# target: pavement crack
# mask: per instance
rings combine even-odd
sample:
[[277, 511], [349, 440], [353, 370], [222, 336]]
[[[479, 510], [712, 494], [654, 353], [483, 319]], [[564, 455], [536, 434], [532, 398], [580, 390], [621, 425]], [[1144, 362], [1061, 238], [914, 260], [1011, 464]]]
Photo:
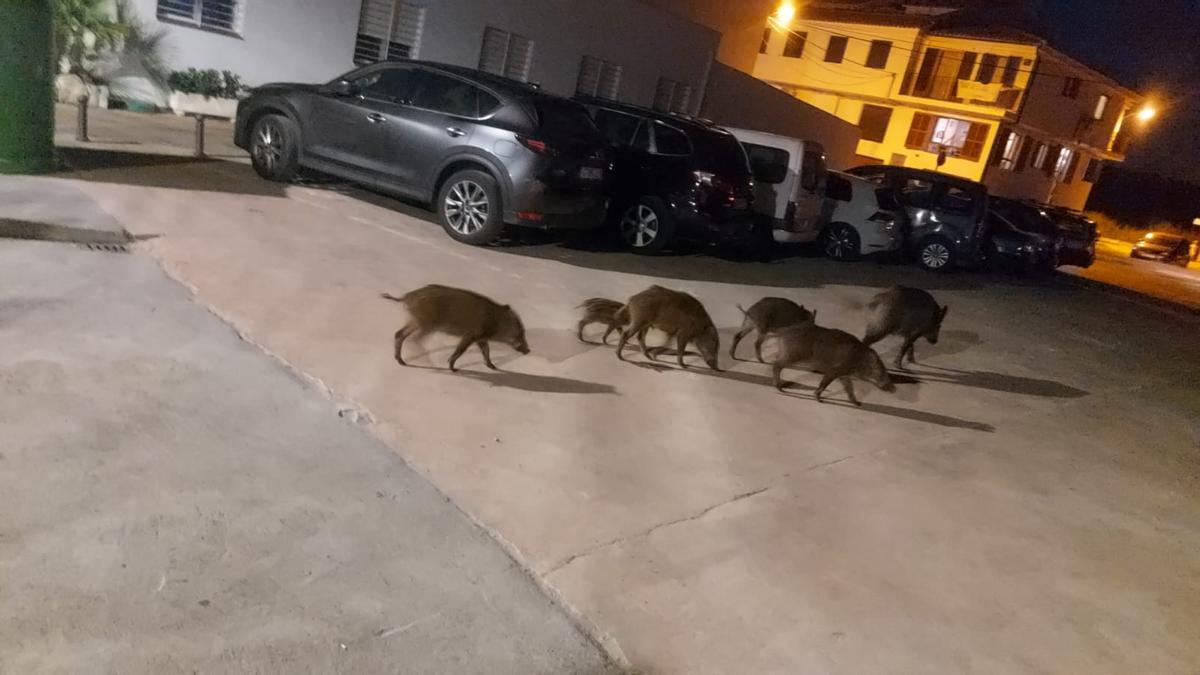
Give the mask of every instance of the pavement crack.
[[615, 538], [588, 548], [578, 553], [570, 555], [543, 572], [543, 576], [548, 577], [559, 570], [569, 565], [579, 558], [586, 557], [606, 548], [626, 542], [650, 536], [657, 530], [686, 522], [700, 519], [716, 509], [757, 495], [769, 490], [773, 486], [766, 486], [754, 490], [738, 494], [728, 499], [709, 506], [694, 514], [657, 524], [647, 529], [629, 536]]

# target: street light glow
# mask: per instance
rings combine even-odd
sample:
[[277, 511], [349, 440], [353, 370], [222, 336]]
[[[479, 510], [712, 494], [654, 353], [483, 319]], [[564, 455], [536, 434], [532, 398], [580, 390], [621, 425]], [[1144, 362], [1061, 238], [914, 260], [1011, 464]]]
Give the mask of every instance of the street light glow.
[[1143, 122], [1148, 122], [1156, 117], [1158, 111], [1150, 104], [1145, 104], [1137, 113], [1138, 119]]
[[789, 27], [796, 14], [796, 6], [789, 0], [783, 0], [776, 11], [775, 18], [776, 23], [785, 28]]

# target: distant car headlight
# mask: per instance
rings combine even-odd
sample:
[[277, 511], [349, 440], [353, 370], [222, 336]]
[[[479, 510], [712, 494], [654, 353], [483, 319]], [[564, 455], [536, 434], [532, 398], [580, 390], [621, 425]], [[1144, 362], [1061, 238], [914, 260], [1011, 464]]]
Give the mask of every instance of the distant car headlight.
[[1035, 245], [1026, 243], [1028, 244], [1024, 244], [1019, 248], [1022, 252], [1031, 254], [1035, 252]]

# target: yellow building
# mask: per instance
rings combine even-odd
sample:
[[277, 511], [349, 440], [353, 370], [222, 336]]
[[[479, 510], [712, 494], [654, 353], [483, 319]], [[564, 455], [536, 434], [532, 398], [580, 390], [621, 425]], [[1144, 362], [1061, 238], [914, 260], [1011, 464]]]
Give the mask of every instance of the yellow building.
[[1139, 95], [1049, 47], [1038, 37], [1010, 28], [955, 25], [952, 13], [894, 10], [859, 10], [806, 5], [795, 13], [786, 1], [783, 9], [767, 21], [753, 75], [861, 128], [857, 152], [861, 161], [937, 170], [984, 182], [993, 193], [1082, 208], [1104, 161], [1122, 161], [1129, 128], [1124, 119], [1141, 101]]

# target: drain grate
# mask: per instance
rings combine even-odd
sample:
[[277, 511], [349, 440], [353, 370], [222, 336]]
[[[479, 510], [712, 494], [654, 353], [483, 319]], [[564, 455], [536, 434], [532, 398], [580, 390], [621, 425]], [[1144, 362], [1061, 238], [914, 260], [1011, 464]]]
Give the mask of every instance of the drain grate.
[[76, 244], [81, 248], [88, 250], [115, 253], [130, 253], [129, 247], [123, 244], [86, 243], [88, 244]]

